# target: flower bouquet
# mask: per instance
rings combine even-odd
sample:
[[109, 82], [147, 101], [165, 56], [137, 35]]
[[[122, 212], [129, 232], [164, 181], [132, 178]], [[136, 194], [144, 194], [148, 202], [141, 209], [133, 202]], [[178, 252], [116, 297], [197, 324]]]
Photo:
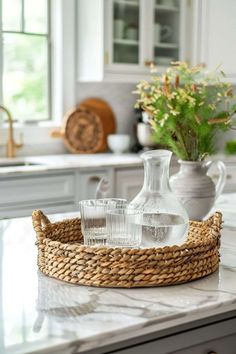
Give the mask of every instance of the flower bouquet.
[[198, 65], [191, 68], [184, 62], [174, 62], [166, 71], [162, 76], [156, 75], [152, 77], [150, 82], [143, 81], [138, 84], [135, 93], [139, 95], [136, 103], [136, 107], [140, 107], [149, 114], [151, 124], [153, 128], [153, 139], [158, 143], [172, 150], [180, 159], [190, 161], [202, 161], [207, 155], [215, 152], [216, 133], [220, 131], [226, 131], [233, 127], [232, 117], [235, 112], [236, 108], [231, 84], [221, 81], [225, 74], [221, 71], [215, 70], [214, 72], [206, 73], [202, 65]]
[[[144, 81], [139, 83], [135, 92], [139, 95], [136, 105], [148, 113], [153, 130], [153, 140], [171, 150], [179, 159], [180, 171], [170, 179], [171, 188], [184, 205], [190, 218], [194, 220], [202, 220], [212, 208], [216, 199], [224, 188], [226, 177], [226, 170], [222, 161], [204, 162], [205, 157], [215, 152], [216, 135], [220, 131], [226, 131], [233, 127], [233, 118], [236, 108], [231, 84], [222, 81], [224, 73], [216, 71], [207, 74], [201, 64], [190, 68], [185, 62], [175, 62], [169, 67], [163, 76], [154, 75], [150, 82]], [[216, 186], [207, 173], [213, 163], [217, 165], [219, 172], [219, 178]]]

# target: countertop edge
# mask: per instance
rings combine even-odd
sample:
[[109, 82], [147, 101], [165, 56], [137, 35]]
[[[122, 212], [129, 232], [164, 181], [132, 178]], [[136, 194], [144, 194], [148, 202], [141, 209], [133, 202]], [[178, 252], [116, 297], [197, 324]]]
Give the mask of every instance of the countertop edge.
[[84, 344], [78, 346], [79, 352], [89, 354], [101, 354], [105, 352], [109, 352], [111, 350], [120, 350], [125, 347], [144, 344], [146, 342], [155, 340], [177, 334], [187, 330], [193, 330], [202, 326], [210, 325], [216, 322], [229, 319], [233, 317], [236, 318], [236, 302], [230, 303], [226, 304], [223, 308], [215, 308], [213, 304], [212, 308], [207, 307], [207, 317], [202, 308], [199, 314], [197, 309], [189, 317], [185, 313], [181, 314], [171, 315], [168, 321], [168, 316], [156, 323], [142, 327], [143, 328], [129, 328], [129, 334], [125, 333], [120, 333], [115, 337], [115, 341], [107, 334], [107, 339], [102, 340], [102, 346], [98, 346], [102, 338], [92, 338]]

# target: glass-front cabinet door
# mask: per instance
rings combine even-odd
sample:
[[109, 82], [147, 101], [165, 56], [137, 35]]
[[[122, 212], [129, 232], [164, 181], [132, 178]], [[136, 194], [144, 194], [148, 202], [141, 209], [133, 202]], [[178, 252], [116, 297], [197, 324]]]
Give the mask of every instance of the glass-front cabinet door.
[[112, 70], [116, 69], [124, 72], [134, 72], [140, 69], [142, 49], [142, 38], [141, 34], [143, 25], [142, 20], [142, 0], [106, 0], [105, 17], [107, 24], [105, 34], [105, 42], [106, 46], [105, 53], [105, 63], [108, 69]]
[[161, 66], [168, 66], [170, 62], [175, 61], [180, 59], [180, 8], [181, 0], [155, 0], [154, 6], [153, 27], [153, 58], [156, 65]]
[[113, 4], [113, 63], [122, 64], [139, 64], [140, 44], [140, 0], [116, 0]]
[[105, 18], [106, 22], [105, 33], [105, 64], [107, 72], [128, 75], [133, 75], [134, 79], [141, 79], [142, 75], [149, 74], [150, 70], [150, 64], [155, 64], [159, 67], [169, 66], [170, 62], [183, 59], [183, 41], [182, 34], [185, 32], [183, 12], [185, 0], [105, 0]]

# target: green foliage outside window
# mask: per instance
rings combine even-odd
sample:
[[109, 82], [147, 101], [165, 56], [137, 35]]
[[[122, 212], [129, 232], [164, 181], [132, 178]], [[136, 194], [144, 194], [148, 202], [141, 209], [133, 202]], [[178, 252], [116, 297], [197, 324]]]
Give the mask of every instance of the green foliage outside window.
[[[6, 0], [2, 0], [2, 12], [3, 22], [2, 26], [3, 70], [2, 85], [3, 103], [12, 113], [14, 118], [21, 121], [26, 120], [41, 120], [49, 118], [50, 105], [49, 102], [49, 66], [48, 43], [48, 7], [47, 0], [41, 0], [37, 2], [24, 0], [24, 6], [22, 0], [13, 0], [14, 4], [10, 1]], [[15, 6], [14, 10], [10, 4]]]

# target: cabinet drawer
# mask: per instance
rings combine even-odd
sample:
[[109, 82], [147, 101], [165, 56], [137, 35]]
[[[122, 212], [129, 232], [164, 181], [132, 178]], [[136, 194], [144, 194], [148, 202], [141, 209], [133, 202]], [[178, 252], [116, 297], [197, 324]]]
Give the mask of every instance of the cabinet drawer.
[[[235, 192], [236, 190], [236, 165], [228, 165], [227, 163], [226, 168], [226, 183], [223, 192]], [[219, 177], [219, 172], [215, 167], [210, 169], [209, 174], [216, 184]]]
[[42, 210], [46, 215], [51, 214], [64, 213], [69, 212], [73, 212], [75, 211], [75, 207], [73, 202], [66, 202], [59, 204], [59, 202], [56, 204], [48, 204], [45, 202], [38, 203], [36, 202], [31, 205], [30, 204], [24, 205], [19, 207], [19, 205], [6, 207], [7, 206], [0, 206], [0, 219], [12, 218], [21, 217], [31, 217], [32, 213], [33, 210], [38, 209]]
[[0, 180], [0, 205], [6, 205], [19, 204], [21, 203], [25, 204], [29, 204], [35, 201], [48, 201], [53, 202], [65, 200], [73, 200], [74, 190], [74, 175], [69, 173], [62, 174], [55, 174], [46, 175], [28, 176], [4, 179]]
[[212, 353], [220, 354], [236, 354], [236, 318], [225, 320], [208, 325], [199, 328], [162, 338], [124, 349], [116, 351], [113, 353], [122, 354], [140, 354], [144, 353], [153, 354], [214, 354]]
[[236, 334], [228, 336], [227, 336], [213, 340], [214, 341], [208, 341], [205, 343], [187, 348], [183, 350], [177, 351], [170, 353], [171, 354], [236, 354]]
[[144, 172], [143, 168], [136, 168], [134, 169], [128, 169], [118, 170], [116, 171], [115, 186], [115, 193], [116, 197], [124, 198], [130, 201], [134, 198], [141, 189], [141, 188], [143, 184]]

